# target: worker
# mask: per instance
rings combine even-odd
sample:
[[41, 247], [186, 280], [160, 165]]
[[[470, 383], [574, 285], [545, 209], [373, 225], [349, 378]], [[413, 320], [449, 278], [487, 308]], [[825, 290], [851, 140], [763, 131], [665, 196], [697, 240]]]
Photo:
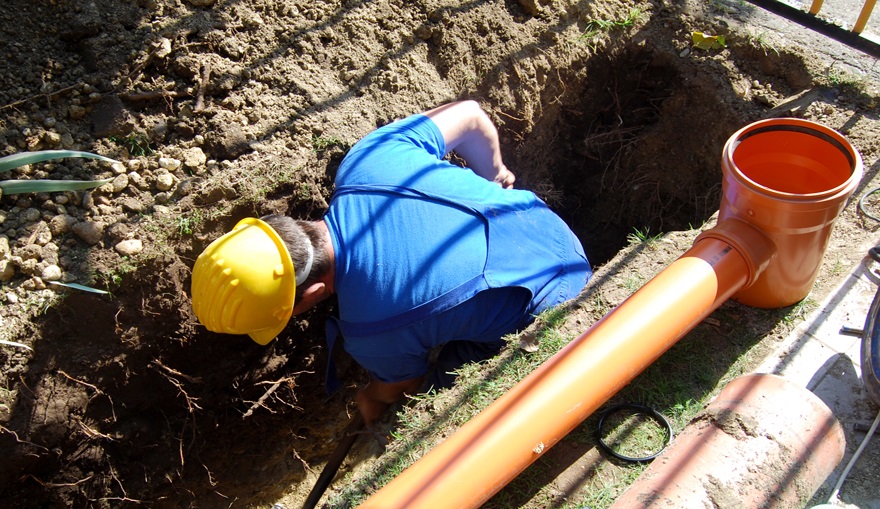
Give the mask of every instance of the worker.
[[[479, 104], [469, 100], [447, 104], [376, 129], [352, 147], [339, 166], [330, 205], [322, 220], [304, 221], [280, 215], [243, 219], [233, 230], [210, 244], [198, 259], [192, 273], [193, 310], [204, 325], [216, 332], [248, 334], [261, 345], [269, 342], [284, 329], [290, 317], [304, 313], [335, 294], [338, 300], [338, 317], [327, 321], [327, 338], [331, 355], [335, 339], [341, 335], [344, 348], [371, 376], [371, 381], [356, 394], [357, 406], [369, 426], [393, 403], [426, 389], [448, 387], [454, 382], [455, 371], [465, 363], [491, 358], [503, 349], [505, 336], [523, 330], [543, 311], [578, 296], [591, 276], [591, 268], [578, 237], [533, 192], [513, 189], [515, 178], [502, 161], [497, 130]], [[453, 150], [468, 166], [456, 166], [446, 157]], [[334, 370], [328, 368], [328, 384], [334, 385]]]

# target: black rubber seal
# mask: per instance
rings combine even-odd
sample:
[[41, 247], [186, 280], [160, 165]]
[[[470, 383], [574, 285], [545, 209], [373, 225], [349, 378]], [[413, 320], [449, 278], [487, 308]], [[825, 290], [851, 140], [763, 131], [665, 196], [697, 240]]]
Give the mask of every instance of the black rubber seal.
[[[857, 205], [858, 209], [863, 215], [876, 221], [880, 222], [880, 217], [879, 217], [868, 212], [865, 205], [865, 202], [868, 197], [878, 192], [880, 192], [880, 188], [875, 188], [865, 193], [858, 201]], [[875, 246], [872, 250], [877, 248]], [[873, 251], [871, 254], [873, 255]]]
[[[635, 463], [642, 463], [649, 462], [663, 452], [673, 438], [673, 430], [669, 421], [661, 414], [652, 408], [645, 405], [634, 403], [625, 403], [615, 405], [603, 411], [600, 416], [597, 431], [597, 439], [601, 448], [606, 452], [614, 457], [623, 461]], [[667, 439], [661, 448], [655, 453], [651, 455], [643, 457], [631, 457], [623, 455], [613, 450], [603, 439], [604, 434], [603, 430], [605, 419], [609, 416], [625, 410], [630, 410], [637, 414], [641, 414], [646, 415], [663, 424], [667, 431]]]

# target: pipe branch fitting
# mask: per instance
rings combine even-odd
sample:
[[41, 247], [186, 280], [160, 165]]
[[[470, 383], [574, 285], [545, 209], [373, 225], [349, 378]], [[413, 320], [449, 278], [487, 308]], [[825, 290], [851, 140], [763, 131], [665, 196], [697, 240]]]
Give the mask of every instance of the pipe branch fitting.
[[709, 238], [713, 238], [724, 242], [737, 251], [746, 263], [748, 270], [748, 279], [740, 291], [746, 290], [758, 280], [763, 272], [775, 258], [777, 254], [776, 246], [772, 240], [758, 228], [743, 220], [734, 217], [723, 220], [711, 229], [703, 232], [695, 239], [694, 244]]

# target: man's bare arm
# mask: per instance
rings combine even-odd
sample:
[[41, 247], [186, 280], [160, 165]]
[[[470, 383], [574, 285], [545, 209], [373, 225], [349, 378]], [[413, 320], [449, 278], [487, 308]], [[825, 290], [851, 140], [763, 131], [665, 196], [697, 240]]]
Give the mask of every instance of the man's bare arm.
[[469, 167], [482, 177], [500, 184], [503, 188], [512, 188], [516, 177], [503, 164], [497, 129], [476, 101], [469, 100], [447, 104], [424, 112], [438, 127], [444, 138], [447, 151], [454, 151], [467, 161]]

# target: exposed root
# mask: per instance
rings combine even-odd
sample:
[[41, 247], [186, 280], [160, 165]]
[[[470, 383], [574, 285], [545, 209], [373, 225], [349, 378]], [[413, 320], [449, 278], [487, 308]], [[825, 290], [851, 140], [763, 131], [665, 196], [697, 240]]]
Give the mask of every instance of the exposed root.
[[[273, 382], [259, 382], [258, 385], [270, 385], [269, 389], [255, 402], [253, 402], [249, 409], [242, 417], [243, 420], [251, 416], [256, 409], [261, 407], [264, 408], [271, 413], [275, 413], [272, 409], [265, 405], [265, 403], [276, 390], [280, 387], [282, 383], [287, 383], [294, 387], [295, 387], [295, 376], [288, 376]], [[276, 394], [275, 399], [284, 404], [294, 409], [299, 409], [298, 407], [280, 398]], [[300, 374], [303, 372], [294, 373], [294, 375]]]
[[[117, 421], [115, 410], [115, 406], [111, 397], [96, 386], [94, 385], [75, 378], [69, 375], [65, 372], [61, 370], [58, 370], [58, 373], [71, 381], [93, 389], [95, 391], [96, 395], [100, 395], [106, 397], [110, 403], [111, 407], [111, 411], [113, 418], [113, 422]], [[88, 400], [90, 401], [95, 397], [93, 396]]]

